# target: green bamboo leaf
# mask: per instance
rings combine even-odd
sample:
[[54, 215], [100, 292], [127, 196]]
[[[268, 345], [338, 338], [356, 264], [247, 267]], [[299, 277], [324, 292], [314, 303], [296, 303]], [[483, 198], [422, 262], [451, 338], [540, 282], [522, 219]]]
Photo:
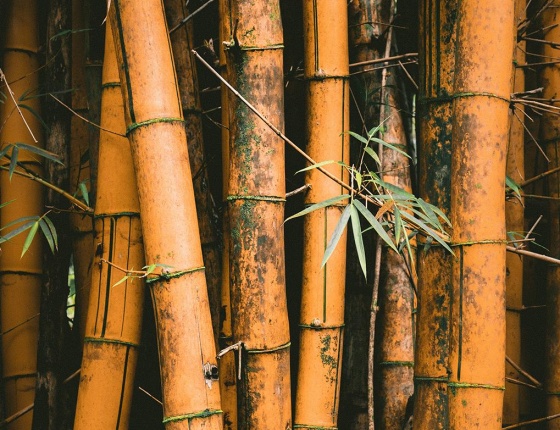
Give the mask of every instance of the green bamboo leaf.
[[321, 268], [324, 267], [330, 257], [336, 246], [346, 227], [348, 221], [350, 217], [351, 209], [351, 205], [347, 205], [342, 214], [334, 230], [330, 240], [325, 251], [321, 265]]
[[39, 220], [37, 220], [31, 227], [27, 236], [25, 240], [20, 258], [22, 258], [24, 255], [28, 250], [31, 245], [32, 242], [39, 227]]
[[343, 200], [347, 199], [351, 196], [348, 194], [342, 194], [318, 203], [314, 204], [295, 214], [287, 218], [284, 222], [286, 222], [292, 219], [305, 215], [318, 209], [334, 205], [339, 202]]
[[351, 131], [347, 131], [348, 134], [367, 146], [369, 142], [368, 139], [367, 139], [359, 134], [356, 133]]
[[14, 144], [7, 144], [0, 152], [0, 158], [2, 158], [7, 155], [8, 152], [12, 149], [13, 145]]
[[[16, 236], [30, 228], [36, 221], [37, 217], [31, 217], [34, 219], [23, 224], [17, 228], [4, 235], [0, 237], [0, 243], [2, 243], [6, 242]], [[13, 221], [12, 223], [9, 224], [13, 224]], [[3, 227], [6, 228], [7, 226]]]
[[50, 219], [46, 216], [46, 215], [42, 218], [47, 225], [52, 235], [55, 249], [56, 251], [58, 248], [58, 238], [56, 228]]
[[10, 162], [9, 171], [9, 175], [10, 181], [12, 177], [14, 172], [17, 165], [17, 161], [19, 153], [19, 150], [17, 146], [14, 146], [12, 150]]
[[117, 286], [122, 283], [127, 281], [130, 277], [129, 275], [126, 275], [118, 281], [114, 284], [113, 283], [112, 288]]
[[370, 155], [373, 160], [379, 165], [381, 165], [381, 162], [376, 152], [370, 147], [365, 147], [364, 150], [368, 155]]
[[506, 175], [505, 181], [506, 187], [506, 191], [509, 192], [510, 189], [516, 197], [521, 198], [520, 190], [522, 189], [520, 187], [513, 179]]
[[404, 151], [400, 149], [394, 145], [388, 143], [381, 139], [373, 137], [372, 136], [370, 140], [395, 151], [410, 159], [411, 157]]
[[365, 278], [367, 278], [366, 258], [364, 245], [363, 240], [360, 220], [358, 212], [353, 204], [350, 205], [350, 213], [352, 225], [352, 230], [357, 253], [360, 265]]
[[426, 202], [423, 199], [419, 198], [417, 200], [422, 202], [429, 206], [431, 210], [437, 214], [447, 225], [451, 226], [451, 222], [442, 210], [436, 206]]
[[394, 250], [398, 252], [397, 248], [383, 227], [380, 223], [375, 217], [360, 201], [354, 200], [354, 204], [356, 208], [369, 223], [374, 229], [382, 240]]
[[327, 165], [336, 163], [340, 164], [342, 164], [333, 160], [327, 160], [317, 163], [313, 164], [297, 171], [296, 174], [310, 170], [321, 167]]
[[414, 217], [406, 212], [402, 212], [402, 217], [406, 219], [410, 222], [417, 225], [427, 235], [435, 240], [453, 255], [455, 254], [453, 252], [447, 243], [440, 237], [436, 231], [429, 227], [419, 219]]
[[402, 220], [398, 206], [395, 205], [393, 210], [393, 214], [395, 218], [394, 225], [394, 229], [395, 243], [399, 244], [400, 240], [401, 233], [404, 228]]
[[19, 109], [24, 109], [30, 112], [41, 124], [47, 131], [49, 128], [37, 111], [31, 107], [25, 104], [20, 104], [17, 105], [21, 108]]
[[40, 226], [42, 232], [46, 239], [50, 249], [53, 254], [55, 253], [55, 246], [54, 239], [50, 230], [46, 222], [42, 219], [40, 219], [39, 222], [39, 228]]
[[51, 152], [41, 148], [27, 144], [19, 142], [14, 145], [16, 146], [43, 157], [52, 161], [60, 164], [63, 165], [63, 164], [57, 155]]
[[86, 204], [89, 206], [89, 195], [87, 187], [84, 180], [78, 184], [79, 189]]

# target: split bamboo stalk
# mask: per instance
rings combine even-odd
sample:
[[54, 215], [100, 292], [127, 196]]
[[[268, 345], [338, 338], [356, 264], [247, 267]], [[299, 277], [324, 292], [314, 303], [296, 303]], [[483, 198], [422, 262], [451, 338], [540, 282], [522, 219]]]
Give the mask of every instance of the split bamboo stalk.
[[[420, 197], [439, 208], [449, 217], [450, 212], [451, 158], [452, 126], [451, 121], [451, 96], [453, 92], [453, 77], [455, 58], [456, 25], [458, 5], [458, 0], [441, 2], [436, 0], [421, 0], [420, 5], [419, 51], [420, 77], [418, 111], [418, 155], [419, 191]], [[418, 252], [418, 298], [417, 333], [415, 359], [414, 427], [421, 429], [447, 430], [449, 425], [447, 386], [449, 366], [449, 341], [451, 270], [452, 256], [441, 247], [432, 247]]]
[[[300, 320], [300, 342], [294, 428], [336, 427], [338, 415], [343, 338], [346, 255], [346, 233], [342, 234], [339, 244], [323, 268], [321, 262], [327, 245], [342, 214], [341, 206], [330, 206], [306, 215], [304, 222], [304, 236], [302, 298]], [[347, 2], [343, 0], [303, 1], [304, 51], [304, 76], [307, 86], [307, 154], [318, 162], [331, 160], [349, 163], [349, 141], [347, 132], [349, 128], [349, 111]], [[311, 188], [304, 199], [308, 206], [344, 193], [342, 188], [314, 168], [306, 174], [305, 183], [310, 184]], [[324, 168], [342, 181], [347, 181], [346, 171], [336, 164]]]
[[[218, 339], [219, 332], [221, 271], [220, 252], [217, 233], [218, 216], [210, 190], [209, 179], [205, 154], [202, 127], [202, 109], [199, 96], [196, 66], [192, 52], [194, 47], [193, 20], [190, 20], [170, 35], [181, 98], [187, 138], [191, 171], [193, 175], [193, 183], [202, 248], [213, 328], [215, 340]], [[168, 27], [173, 28], [190, 14], [183, 0], [165, 0]]]
[[[560, 320], [558, 312], [560, 308], [560, 269], [556, 266], [549, 266], [548, 273], [546, 301], [547, 307], [546, 368], [545, 388], [547, 395], [547, 415], [554, 415], [560, 412], [560, 357], [558, 353], [560, 346]], [[542, 141], [546, 142], [546, 154], [551, 161], [548, 167], [553, 168], [560, 166], [560, 158], [558, 140], [560, 133], [560, 118], [553, 113], [545, 112], [541, 118], [540, 133]], [[560, 15], [559, 11], [560, 1], [554, 0], [544, 12], [542, 18], [543, 28], [548, 27], [544, 39], [551, 41], [557, 41], [560, 36]], [[549, 221], [550, 229], [550, 256], [557, 259], [560, 255], [560, 203], [551, 200], [550, 205]], [[552, 64], [543, 67], [541, 78], [544, 88], [542, 97], [555, 98], [560, 88], [560, 70], [556, 64]], [[550, 197], [560, 197], [560, 175], [557, 173], [548, 177], [548, 189]], [[558, 50], [552, 46], [544, 43], [543, 54], [545, 59], [556, 58]], [[549, 422], [547, 426], [548, 429], [560, 429], [560, 423], [557, 419]], [[558, 102], [553, 104], [558, 107]]]
[[[0, 324], [4, 333], [2, 337], [2, 374], [4, 410], [6, 416], [10, 416], [34, 402], [37, 356], [38, 329], [42, 273], [42, 240], [34, 240], [26, 254], [20, 258], [27, 233], [23, 233], [2, 245], [2, 254], [0, 258]], [[36, 146], [43, 145], [43, 129], [37, 118], [27, 111], [22, 110], [25, 123], [19, 114], [9, 94], [10, 89], [19, 103], [25, 104], [40, 114], [41, 110], [38, 97], [21, 100], [28, 91], [37, 94], [39, 87], [39, 65], [38, 2], [34, 0], [4, 2], [4, 9], [7, 19], [3, 57], [3, 70], [11, 89], [2, 81], [2, 90], [7, 96], [6, 102], [1, 105], [0, 123], [2, 127], [2, 145], [22, 142]], [[15, 175], [10, 179], [7, 172], [1, 171], [0, 176], [0, 188], [2, 192], [2, 203], [14, 201], [0, 209], [2, 227], [22, 217], [43, 215], [43, 191], [40, 184]], [[42, 174], [42, 159], [22, 150], [17, 159], [28, 169], [37, 174]], [[32, 412], [7, 425], [8, 430], [30, 430], [32, 421]], [[2, 165], [6, 166], [10, 162], [4, 158]], [[8, 229], [1, 232], [6, 235]], [[36, 140], [30, 135], [31, 130]]]
[[[91, 273], [94, 247], [93, 242], [93, 222], [91, 217], [82, 213], [73, 213], [70, 218], [72, 224], [73, 244], [73, 260], [76, 289], [73, 330], [78, 333], [77, 338], [82, 345], [85, 331], [87, 304], [91, 282]], [[85, 78], [85, 26], [83, 1], [79, 0], [73, 0], [72, 9], [72, 27], [75, 32], [72, 36], [72, 86], [74, 90], [72, 94], [72, 110], [83, 117], [87, 117], [89, 112]], [[74, 114], [71, 121], [70, 166], [70, 188], [73, 195], [81, 196], [80, 185], [83, 183], [88, 191], [88, 198], [91, 187], [90, 181], [89, 144], [89, 133], [87, 123]]]
[[462, 0], [458, 8], [457, 37], [453, 108], [451, 200], [452, 245], [454, 250], [451, 309], [450, 375], [448, 384], [450, 429], [501, 429], [505, 367], [505, 278], [506, 266], [505, 203], [504, 199], [506, 159], [509, 125], [508, 116], [512, 69], [514, 3], [497, 0]]
[[[517, 363], [521, 363], [521, 315], [517, 309], [523, 308], [523, 257], [512, 253], [507, 253], [506, 258], [506, 354]], [[510, 119], [510, 133], [507, 157], [506, 173], [515, 183], [521, 183], [525, 180], [524, 155], [524, 107], [519, 103]], [[503, 420], [504, 425], [519, 423], [520, 414], [519, 407], [520, 385], [507, 383], [504, 395]], [[515, 198], [506, 201], [506, 231], [520, 233], [524, 231], [524, 208], [523, 201]], [[514, 38], [514, 64], [525, 64], [526, 41], [517, 40], [517, 33], [518, 23], [523, 21], [526, 16], [526, 0], [515, 0]], [[513, 93], [525, 91], [525, 70], [515, 67], [513, 73]], [[506, 364], [506, 376], [517, 380], [520, 376], [519, 372], [510, 364]]]
[[[231, 299], [229, 238], [231, 234], [229, 223], [229, 212], [227, 198], [228, 194], [229, 170], [230, 128], [229, 103], [230, 91], [223, 83], [221, 89], [221, 117], [222, 125], [221, 134], [222, 156], [222, 197], [223, 219], [222, 230], [224, 239], [222, 246], [222, 270], [220, 298], [221, 302], [221, 313], [218, 345], [221, 350], [230, 347], [233, 343], [233, 332]], [[237, 386], [238, 374], [236, 368], [236, 355], [230, 352], [222, 356], [219, 361], [220, 383], [221, 402], [224, 413], [224, 430], [236, 430], [238, 423], [237, 394]], [[218, 6], [219, 10], [219, 56], [220, 74], [227, 80], [227, 69], [225, 47], [224, 43], [231, 34], [230, 9], [230, 0], [219, 0]]]
[[[138, 196], [129, 141], [124, 137], [102, 130], [100, 134], [97, 194], [95, 213], [95, 253], [85, 331], [84, 347], [74, 429], [108, 428], [127, 429], [129, 420], [141, 334], [144, 294], [144, 280], [132, 278], [122, 281], [126, 274], [123, 270], [140, 270], [144, 265], [144, 254], [140, 221]], [[107, 28], [103, 77], [101, 125], [104, 129], [124, 134], [125, 130], [124, 108], [114, 45], [109, 24]]]
[[180, 101], [162, 0], [151, 0], [140, 2], [128, 0], [112, 0], [109, 15], [112, 25], [125, 104], [125, 116], [137, 181], [146, 261], [147, 265], [162, 264], [149, 279], [156, 321], [162, 387], [164, 424], [167, 429], [217, 430], [222, 428], [216, 357], [191, 175]]
[[[238, 386], [238, 429], [291, 429], [290, 341], [285, 285], [284, 233], [283, 225], [285, 197], [284, 142], [240, 100], [228, 99], [230, 120], [229, 177], [227, 195], [229, 230], [229, 257], [233, 337], [233, 343], [243, 342], [244, 352], [240, 370], [241, 376]], [[225, 17], [231, 24], [226, 44], [227, 74], [236, 90], [282, 131], [284, 122], [283, 38], [279, 1], [255, 2], [247, 0], [235, 0], [230, 3], [229, 15]]]

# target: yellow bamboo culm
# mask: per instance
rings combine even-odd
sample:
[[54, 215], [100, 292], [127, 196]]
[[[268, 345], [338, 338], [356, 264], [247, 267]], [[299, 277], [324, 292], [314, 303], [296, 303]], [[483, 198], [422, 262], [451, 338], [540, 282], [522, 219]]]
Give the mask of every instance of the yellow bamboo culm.
[[[337, 426], [343, 338], [346, 253], [346, 232], [342, 235], [338, 246], [331, 255], [325, 266], [320, 266], [327, 245], [341, 216], [342, 210], [340, 206], [331, 206], [306, 215], [304, 223], [304, 237], [302, 299], [300, 322], [300, 344], [294, 427], [305, 429]], [[305, 58], [304, 77], [307, 83], [307, 104], [308, 108], [307, 133], [308, 138], [307, 153], [317, 162], [332, 160], [349, 163], [349, 142], [347, 132], [349, 128], [349, 111], [347, 5], [345, 0], [303, 1], [304, 19], [304, 52]], [[341, 187], [316, 170], [311, 170], [306, 176], [306, 182], [312, 186], [305, 199], [305, 205], [311, 205], [344, 193]], [[341, 180], [347, 182], [347, 173], [339, 166], [334, 164], [325, 168]]]
[[[514, 3], [497, 0], [464, 0], [459, 3], [458, 18], [452, 126], [451, 222], [453, 226], [451, 241], [455, 255], [453, 262], [450, 337], [450, 373], [448, 385], [450, 430], [484, 429], [497, 430], [502, 428], [502, 411], [505, 380], [505, 288], [506, 258], [505, 203], [504, 199], [507, 144], [509, 133], [509, 102], [511, 91]], [[500, 20], [495, 19], [496, 14], [500, 14]]]
[[131, 146], [138, 189], [146, 263], [156, 269], [148, 278], [153, 302], [158, 343], [163, 405], [163, 421], [166, 429], [213, 430], [222, 429], [222, 415], [217, 377], [217, 362], [193, 189], [181, 104], [162, 2], [158, 0], [137, 1], [131, 0], [112, 0], [109, 17], [112, 26], [125, 106], [127, 133]]
[[[129, 142], [125, 137], [102, 130], [100, 135], [99, 152], [99, 168], [95, 214], [95, 254], [86, 324], [81, 374], [74, 429], [106, 428], [127, 429], [129, 420], [141, 332], [144, 295], [144, 279], [130, 278], [121, 282], [127, 273], [122, 270], [138, 270], [144, 266], [144, 259], [137, 190]], [[106, 35], [105, 58], [104, 62], [101, 125], [105, 129], [117, 133], [125, 133], [124, 109], [112, 33], [108, 27]]]
[[[37, 355], [38, 329], [43, 250], [42, 242], [37, 236], [24, 256], [20, 258], [27, 232], [25, 232], [1, 245], [0, 266], [0, 324], [2, 332], [2, 379], [4, 391], [4, 411], [7, 417], [34, 403]], [[3, 2], [2, 10], [6, 15], [5, 41], [3, 53], [3, 70], [16, 102], [26, 105], [40, 115], [40, 99], [31, 96], [39, 93], [39, 47], [38, 2], [33, 0]], [[2, 195], [2, 204], [10, 203], [0, 209], [1, 226], [5, 226], [22, 217], [43, 215], [43, 190], [38, 183], [15, 175], [11, 179], [4, 169], [0, 174], [0, 187]], [[0, 122], [3, 126], [1, 135], [2, 147], [20, 142], [37, 146], [43, 145], [43, 128], [38, 119], [27, 110], [22, 109], [23, 120], [12, 99], [5, 82], [1, 81], [0, 86], [7, 99], [1, 105]], [[39, 176], [42, 172], [42, 159], [26, 151], [20, 151], [17, 161]], [[7, 425], [8, 430], [30, 430], [32, 421], [32, 411]], [[9, 160], [5, 158], [0, 161], [4, 168], [9, 165]], [[2, 231], [3, 236], [18, 225]]]
[[[284, 232], [283, 227], [285, 195], [284, 156], [284, 142], [240, 100], [232, 98], [228, 100], [230, 133], [228, 187], [226, 200], [229, 228], [229, 276], [233, 343], [242, 342], [244, 348], [241, 366], [241, 379], [238, 383], [238, 428], [270, 430], [291, 428], [290, 339], [285, 284]], [[232, 23], [226, 41], [227, 75], [235, 89], [270, 121], [283, 131], [284, 124], [283, 35], [279, 1], [256, 2], [236, 0], [230, 2], [225, 19]]]

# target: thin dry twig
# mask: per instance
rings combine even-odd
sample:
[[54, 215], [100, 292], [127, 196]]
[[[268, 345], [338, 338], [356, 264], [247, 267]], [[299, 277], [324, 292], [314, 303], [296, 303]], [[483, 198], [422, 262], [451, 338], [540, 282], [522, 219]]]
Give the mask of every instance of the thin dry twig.
[[557, 265], [560, 265], [560, 260], [558, 259], [541, 254], [530, 251], [525, 250], [516, 248], [508, 245], [506, 248], [507, 251], [521, 255], [532, 257], [543, 261]]
[[521, 427], [544, 422], [553, 420], [559, 418], [560, 418], [560, 414], [556, 414], [550, 416], [532, 420], [527, 421], [515, 424], [508, 426], [502, 428], [502, 430], [507, 430], [516, 429]]
[[516, 370], [522, 375], [535, 385], [536, 387], [540, 388], [544, 385], [540, 382], [535, 378], [523, 369], [508, 356], [506, 354], [506, 361]]
[[30, 134], [34, 142], [34, 143], [38, 143], [38, 141], [35, 137], [20, 108], [15, 98], [14, 92], [12, 90], [2, 69], [0, 67], [0, 81], [4, 81], [6, 85], [9, 94], [18, 112]]

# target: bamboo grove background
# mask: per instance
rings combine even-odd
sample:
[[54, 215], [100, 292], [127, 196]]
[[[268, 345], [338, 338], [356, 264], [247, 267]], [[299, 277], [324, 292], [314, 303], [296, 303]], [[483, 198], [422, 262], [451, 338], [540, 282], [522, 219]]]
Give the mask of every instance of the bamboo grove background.
[[0, 429], [320, 429], [367, 430], [504, 428], [560, 429], [560, 172], [558, 146], [560, 127], [560, 0], [148, 0], [142, 1], [0, 0], [0, 304], [1, 360]]

